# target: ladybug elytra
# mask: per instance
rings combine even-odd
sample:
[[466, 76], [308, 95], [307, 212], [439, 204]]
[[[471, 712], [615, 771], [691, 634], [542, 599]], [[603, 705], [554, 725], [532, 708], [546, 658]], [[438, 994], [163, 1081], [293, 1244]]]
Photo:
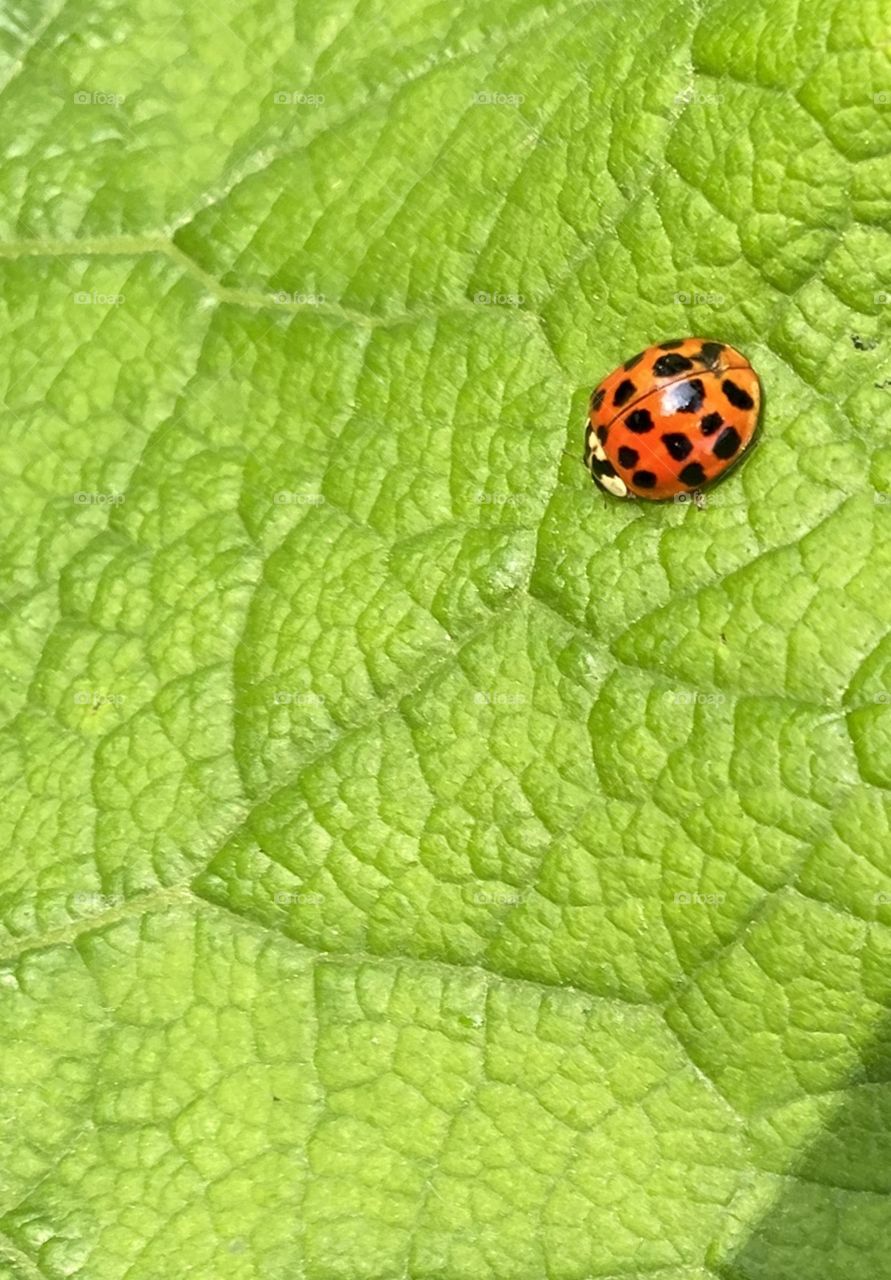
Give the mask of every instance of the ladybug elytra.
[[634, 356], [600, 382], [591, 396], [586, 427], [584, 461], [597, 485], [615, 497], [662, 501], [697, 492], [722, 476], [743, 456], [755, 437], [761, 400], [760, 380], [746, 357], [729, 345], [711, 339], [687, 338], [667, 341], [650, 347]]

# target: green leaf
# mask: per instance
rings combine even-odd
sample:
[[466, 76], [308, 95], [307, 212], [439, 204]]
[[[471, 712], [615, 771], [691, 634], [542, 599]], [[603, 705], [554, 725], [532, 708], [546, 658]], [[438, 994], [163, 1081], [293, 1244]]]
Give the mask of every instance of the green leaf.
[[[293, 5], [274, 0], [192, 7], [152, 0], [46, 7], [20, 0], [0, 23], [3, 472], [0, 774], [5, 855], [0, 890], [0, 1280], [150, 1280], [179, 1275], [252, 1280], [891, 1280], [891, 1021], [891, 415], [891, 83], [885, 3], [559, 3]], [[683, 333], [723, 338], [751, 356], [766, 390], [762, 443], [701, 510], [606, 500], [579, 467], [584, 407], [593, 383], [642, 346]]]

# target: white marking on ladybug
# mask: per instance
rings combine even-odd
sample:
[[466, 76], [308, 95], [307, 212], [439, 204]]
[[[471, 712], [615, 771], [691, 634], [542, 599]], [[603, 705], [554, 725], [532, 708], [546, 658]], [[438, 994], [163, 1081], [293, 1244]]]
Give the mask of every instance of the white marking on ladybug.
[[602, 462], [606, 460], [606, 453], [602, 444], [597, 436], [594, 427], [589, 425], [587, 429], [587, 446], [591, 453], [597, 460]]
[[611, 476], [606, 475], [596, 477], [601, 486], [606, 489], [609, 493], [618, 498], [623, 498], [628, 496], [628, 490], [627, 486], [620, 476], [616, 475]]

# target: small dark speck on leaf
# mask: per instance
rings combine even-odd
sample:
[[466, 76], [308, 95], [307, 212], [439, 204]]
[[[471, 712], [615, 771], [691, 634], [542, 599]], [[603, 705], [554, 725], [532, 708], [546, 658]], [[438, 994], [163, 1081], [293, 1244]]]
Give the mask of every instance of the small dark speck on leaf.
[[878, 340], [873, 338], [864, 338], [857, 334], [851, 334], [851, 340], [854, 348], [861, 351], [874, 350], [878, 345]]

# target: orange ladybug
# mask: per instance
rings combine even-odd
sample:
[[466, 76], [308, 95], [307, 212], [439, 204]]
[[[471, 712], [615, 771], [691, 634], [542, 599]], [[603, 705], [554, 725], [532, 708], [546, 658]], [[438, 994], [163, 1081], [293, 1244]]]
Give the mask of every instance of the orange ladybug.
[[586, 427], [584, 460], [596, 484], [614, 497], [664, 501], [697, 492], [718, 479], [741, 459], [755, 437], [761, 402], [759, 379], [748, 359], [735, 348], [712, 339], [690, 338], [665, 341], [634, 356], [600, 382], [591, 396]]

